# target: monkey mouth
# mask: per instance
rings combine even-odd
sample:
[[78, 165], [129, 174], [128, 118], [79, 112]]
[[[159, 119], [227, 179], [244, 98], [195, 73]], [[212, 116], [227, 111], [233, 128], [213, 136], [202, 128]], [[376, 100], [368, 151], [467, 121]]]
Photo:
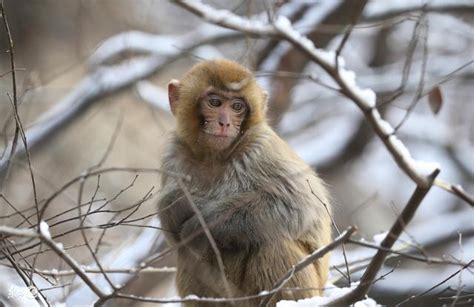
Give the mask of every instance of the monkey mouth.
[[227, 134], [209, 134], [213, 137], [220, 138], [228, 138], [231, 136]]
[[213, 133], [207, 132], [202, 136], [204, 136], [204, 140], [208, 145], [209, 146], [217, 150], [222, 150], [228, 148], [234, 139], [231, 134], [225, 133]]
[[213, 137], [221, 139], [229, 138], [233, 137], [229, 134], [225, 133], [216, 133], [206, 132], [207, 135]]

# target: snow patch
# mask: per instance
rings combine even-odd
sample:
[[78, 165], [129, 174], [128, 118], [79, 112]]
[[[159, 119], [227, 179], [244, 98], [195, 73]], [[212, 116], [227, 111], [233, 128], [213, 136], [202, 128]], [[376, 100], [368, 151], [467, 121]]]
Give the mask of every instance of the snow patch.
[[[296, 301], [283, 300], [277, 303], [276, 307], [309, 307], [320, 306], [325, 305], [334, 300], [344, 295], [350, 291], [358, 285], [358, 281], [357, 283], [352, 283], [350, 288], [339, 288], [332, 285], [328, 286], [324, 292], [324, 296], [320, 297], [319, 296], [311, 298], [304, 299]], [[380, 306], [373, 299], [369, 298], [362, 300], [355, 303], [351, 306], [360, 307], [373, 307]]]
[[45, 221], [41, 221], [39, 226], [40, 232], [43, 236], [49, 239], [51, 239], [51, 235], [49, 231], [49, 226]]
[[376, 244], [380, 245], [381, 243], [386, 237], [388, 233], [388, 231], [386, 231], [381, 233], [373, 235], [373, 240]]
[[344, 62], [342, 58], [338, 58], [339, 66], [339, 75], [343, 82], [351, 92], [353, 92], [358, 99], [364, 104], [365, 108], [375, 108], [376, 104], [376, 96], [375, 92], [371, 89], [367, 88], [363, 89], [359, 87], [356, 83], [356, 75], [353, 71], [344, 69]]
[[439, 163], [433, 162], [427, 162], [419, 160], [416, 160], [412, 158], [410, 153], [404, 144], [394, 135], [390, 135], [388, 140], [390, 144], [394, 147], [396, 151], [400, 153], [401, 157], [406, 164], [411, 168], [415, 170], [416, 172], [422, 176], [428, 176], [432, 174], [435, 170], [440, 168]]
[[382, 132], [387, 136], [392, 134], [395, 132], [394, 129], [390, 123], [386, 121], [381, 118], [381, 115], [378, 110], [374, 108], [371, 112], [374, 119]]

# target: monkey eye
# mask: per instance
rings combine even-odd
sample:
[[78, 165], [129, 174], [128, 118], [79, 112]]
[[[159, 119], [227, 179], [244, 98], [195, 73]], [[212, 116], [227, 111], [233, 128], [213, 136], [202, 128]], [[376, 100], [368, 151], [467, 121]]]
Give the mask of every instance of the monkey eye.
[[231, 106], [234, 111], [239, 111], [243, 110], [244, 106], [243, 102], [242, 102], [238, 100], [236, 101], [231, 105], [233, 106]]
[[211, 96], [208, 101], [211, 106], [214, 107], [218, 107], [222, 105], [222, 102], [219, 97], [215, 96]]

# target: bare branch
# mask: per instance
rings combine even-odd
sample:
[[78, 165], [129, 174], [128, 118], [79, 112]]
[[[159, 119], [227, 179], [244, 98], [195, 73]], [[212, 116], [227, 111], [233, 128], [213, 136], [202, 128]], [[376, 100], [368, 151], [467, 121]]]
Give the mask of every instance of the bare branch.
[[96, 295], [100, 297], [104, 297], [105, 295], [89, 278], [82, 270], [80, 265], [68, 254], [63, 250], [61, 245], [59, 245], [51, 239], [49, 233], [46, 233], [40, 226], [39, 229], [40, 233], [30, 229], [18, 229], [10, 227], [4, 226], [0, 226], [0, 234], [10, 236], [16, 236], [34, 238], [38, 238], [54, 251], [57, 255], [63, 259], [71, 268], [88, 286]]
[[[352, 291], [330, 302], [328, 305], [335, 306], [351, 304], [359, 300], [363, 299], [375, 279], [377, 273], [380, 269], [385, 260], [386, 256], [390, 253], [386, 250], [378, 250], [376, 254], [371, 261], [360, 281], [359, 285]], [[423, 199], [432, 187], [424, 188], [417, 186], [409, 201], [399, 216], [382, 242], [381, 245], [384, 249], [390, 249], [394, 244], [402, 232], [405, 226], [410, 222]], [[438, 171], [432, 174], [432, 181], [439, 173]]]
[[435, 289], [439, 287], [441, 285], [445, 283], [457, 275], [470, 266], [474, 263], [474, 260], [471, 260], [471, 261], [455, 272], [449, 276], [433, 286], [427, 290], [419, 294], [410, 296], [410, 297], [399, 303], [395, 306], [399, 306], [419, 297], [423, 296]]
[[434, 182], [434, 185], [455, 195], [467, 202], [470, 205], [474, 207], [474, 196], [469, 194], [464, 190], [462, 186], [458, 185], [454, 185], [450, 183], [444, 181], [440, 179], [436, 179]]

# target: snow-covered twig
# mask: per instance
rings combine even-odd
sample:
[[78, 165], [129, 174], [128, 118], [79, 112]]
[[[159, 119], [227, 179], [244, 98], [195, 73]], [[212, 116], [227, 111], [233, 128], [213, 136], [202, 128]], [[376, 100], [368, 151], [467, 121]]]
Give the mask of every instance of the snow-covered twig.
[[133, 52], [165, 57], [171, 57], [175, 56], [177, 51], [188, 42], [201, 41], [209, 40], [210, 38], [221, 39], [231, 39], [241, 37], [242, 33], [207, 24], [203, 25], [192, 31], [179, 36], [171, 35], [158, 35], [137, 31], [124, 32], [111, 37], [100, 44], [96, 50], [87, 61], [88, 66], [93, 70], [102, 65], [109, 63], [115, 58], [123, 53], [128, 53]]
[[329, 52], [316, 48], [312, 41], [295, 30], [287, 18], [280, 16], [272, 23], [263, 23], [262, 21], [243, 18], [223, 10], [217, 10], [210, 6], [198, 1], [176, 0], [177, 4], [210, 22], [224, 27], [259, 36], [268, 37], [280, 37], [291, 43], [294, 47], [299, 49], [328, 73], [339, 86], [342, 93], [356, 104], [363, 113], [367, 121], [402, 170], [421, 188], [429, 188], [432, 184], [433, 174], [439, 172], [439, 164], [414, 160], [409, 151], [396, 135], [393, 127], [383, 119], [375, 104], [376, 100], [375, 93], [370, 89], [362, 89], [357, 85], [354, 72], [344, 69], [344, 59], [335, 56], [335, 52]]
[[[139, 272], [142, 273], [176, 273], [176, 267], [164, 267], [147, 267], [143, 268], [139, 267], [117, 267], [103, 268], [104, 272], [112, 274], [135, 274]], [[33, 271], [38, 274], [55, 277], [72, 276], [76, 274], [74, 270], [59, 270], [53, 269], [49, 270], [35, 269], [31, 269], [27, 267], [21, 266], [24, 271]], [[88, 266], [82, 266], [81, 264], [81, 268], [85, 273], [96, 274], [102, 274], [102, 270]]]

